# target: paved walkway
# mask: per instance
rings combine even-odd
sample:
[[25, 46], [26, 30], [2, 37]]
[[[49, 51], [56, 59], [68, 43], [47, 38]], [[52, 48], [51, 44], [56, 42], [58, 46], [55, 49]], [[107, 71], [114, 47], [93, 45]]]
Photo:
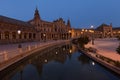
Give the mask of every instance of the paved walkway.
[[[18, 44], [8, 44], [4, 45], [0, 45], [0, 52], [7, 51], [11, 51], [17, 49], [18, 49]], [[37, 43], [37, 45], [42, 44], [45, 42], [28, 42], [24, 43], [21, 43], [23, 49], [24, 48], [28, 46], [36, 45]]]
[[0, 56], [0, 71], [4, 69], [14, 63], [24, 58], [25, 57], [26, 57], [37, 51], [42, 50], [46, 48], [54, 46], [54, 45], [63, 44], [69, 41], [67, 40], [59, 40], [55, 41], [50, 41], [44, 42], [40, 43], [42, 42], [36, 42], [24, 43], [20, 44], [22, 45], [22, 48], [20, 49], [18, 49], [18, 44], [14, 44], [4, 45], [0, 45], [1, 49], [1, 54], [2, 54], [4, 55]]
[[[19, 50], [18, 49], [18, 44], [7, 44], [5, 45], [0, 45], [0, 61], [1, 63], [4, 59], [5, 61], [5, 57], [7, 59], [15, 56], [20, 54]], [[54, 41], [48, 41], [46, 42], [31, 42], [21, 43], [22, 47], [22, 49], [27, 49], [29, 45], [30, 47], [34, 46], [34, 48], [37, 44], [37, 46], [41, 46], [49, 43], [56, 42]], [[6, 53], [8, 54], [3, 54]], [[59, 43], [59, 40], [58, 41]]]
[[99, 54], [112, 59], [115, 60], [120, 61], [120, 54], [117, 54], [116, 49], [119, 45], [119, 41], [116, 39], [96, 39], [94, 42], [96, 43], [93, 45], [92, 46], [91, 42], [87, 45], [85, 46], [88, 47], [92, 47], [97, 49], [98, 50], [98, 54]]

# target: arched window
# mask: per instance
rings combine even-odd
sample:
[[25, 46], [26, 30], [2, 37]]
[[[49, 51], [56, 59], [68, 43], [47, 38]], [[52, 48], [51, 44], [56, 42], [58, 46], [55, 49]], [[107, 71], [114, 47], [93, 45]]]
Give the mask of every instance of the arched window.
[[12, 32], [12, 39], [16, 39], [16, 32]]
[[45, 31], [46, 31], [45, 27], [44, 30]]
[[24, 33], [24, 39], [27, 39], [27, 33]]
[[30, 32], [29, 34], [29, 39], [31, 39], [32, 38], [32, 34]]
[[9, 39], [9, 32], [7, 30], [5, 33], [4, 31], [5, 37], [5, 39]]
[[56, 25], [54, 31], [57, 32], [57, 27]]
[[33, 36], [34, 40], [36, 38], [36, 34], [34, 32]]

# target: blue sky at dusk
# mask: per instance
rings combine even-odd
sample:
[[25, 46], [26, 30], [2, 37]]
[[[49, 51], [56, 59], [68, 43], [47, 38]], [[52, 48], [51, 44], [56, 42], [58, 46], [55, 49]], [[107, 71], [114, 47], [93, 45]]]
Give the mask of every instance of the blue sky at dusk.
[[96, 27], [103, 23], [109, 24], [112, 23], [114, 27], [120, 27], [120, 0], [1, 0], [0, 3], [0, 15], [1, 15], [13, 18], [20, 20], [27, 21], [33, 18], [34, 12], [37, 5], [39, 10], [40, 15], [43, 20], [50, 21], [50, 22], [59, 18], [60, 17], [61, 17], [66, 21], [68, 19], [72, 20], [71, 21], [71, 25], [74, 27], [84, 28], [88, 28], [91, 26], [89, 25], [94, 25]]

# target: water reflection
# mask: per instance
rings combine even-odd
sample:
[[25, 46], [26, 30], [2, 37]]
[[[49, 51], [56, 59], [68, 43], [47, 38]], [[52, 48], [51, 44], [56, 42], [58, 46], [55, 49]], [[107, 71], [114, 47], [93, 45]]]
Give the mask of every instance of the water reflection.
[[86, 58], [88, 57], [83, 54], [81, 54], [78, 58], [79, 61], [84, 65], [85, 64], [89, 64], [90, 63], [90, 59], [88, 58]]
[[[10, 68], [9, 69], [4, 76], [3, 75], [1, 80], [119, 80], [119, 78], [118, 78], [102, 67], [94, 62], [84, 55], [79, 52], [78, 52], [76, 47], [70, 44], [66, 44], [51, 48], [50, 48], [41, 52], [41, 51], [36, 53], [36, 55], [33, 55], [26, 59], [14, 65], [14, 69], [13, 66]], [[113, 78], [110, 78], [111, 77]]]

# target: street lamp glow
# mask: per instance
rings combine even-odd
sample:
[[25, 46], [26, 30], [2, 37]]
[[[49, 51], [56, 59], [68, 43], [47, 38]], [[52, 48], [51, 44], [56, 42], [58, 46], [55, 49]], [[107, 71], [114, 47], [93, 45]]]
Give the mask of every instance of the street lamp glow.
[[95, 66], [95, 62], [92, 62], [92, 65]]
[[69, 52], [72, 53], [72, 52], [71, 48]]
[[94, 28], [93, 24], [90, 28], [92, 28], [90, 29]]
[[71, 30], [69, 30], [69, 33], [71, 33]]
[[89, 31], [87, 30], [86, 28], [85, 32]]
[[58, 54], [58, 52], [55, 53]]
[[94, 26], [92, 24], [90, 28], [91, 28], [91, 31], [89, 31], [93, 34], [91, 35], [92, 37], [92, 45], [94, 45]]
[[43, 34], [44, 37], [47, 35]]
[[[21, 37], [20, 34], [21, 34], [21, 30], [18, 30], [17, 32], [19, 36], [19, 40]], [[18, 46], [19, 50], [20, 48], [20, 53], [21, 51], [22, 45], [21, 47], [20, 40]]]
[[46, 64], [48, 61], [46, 58], [45, 60]]
[[19, 35], [21, 34], [21, 30], [19, 30], [17, 31]]
[[84, 31], [84, 29], [81, 30]]

